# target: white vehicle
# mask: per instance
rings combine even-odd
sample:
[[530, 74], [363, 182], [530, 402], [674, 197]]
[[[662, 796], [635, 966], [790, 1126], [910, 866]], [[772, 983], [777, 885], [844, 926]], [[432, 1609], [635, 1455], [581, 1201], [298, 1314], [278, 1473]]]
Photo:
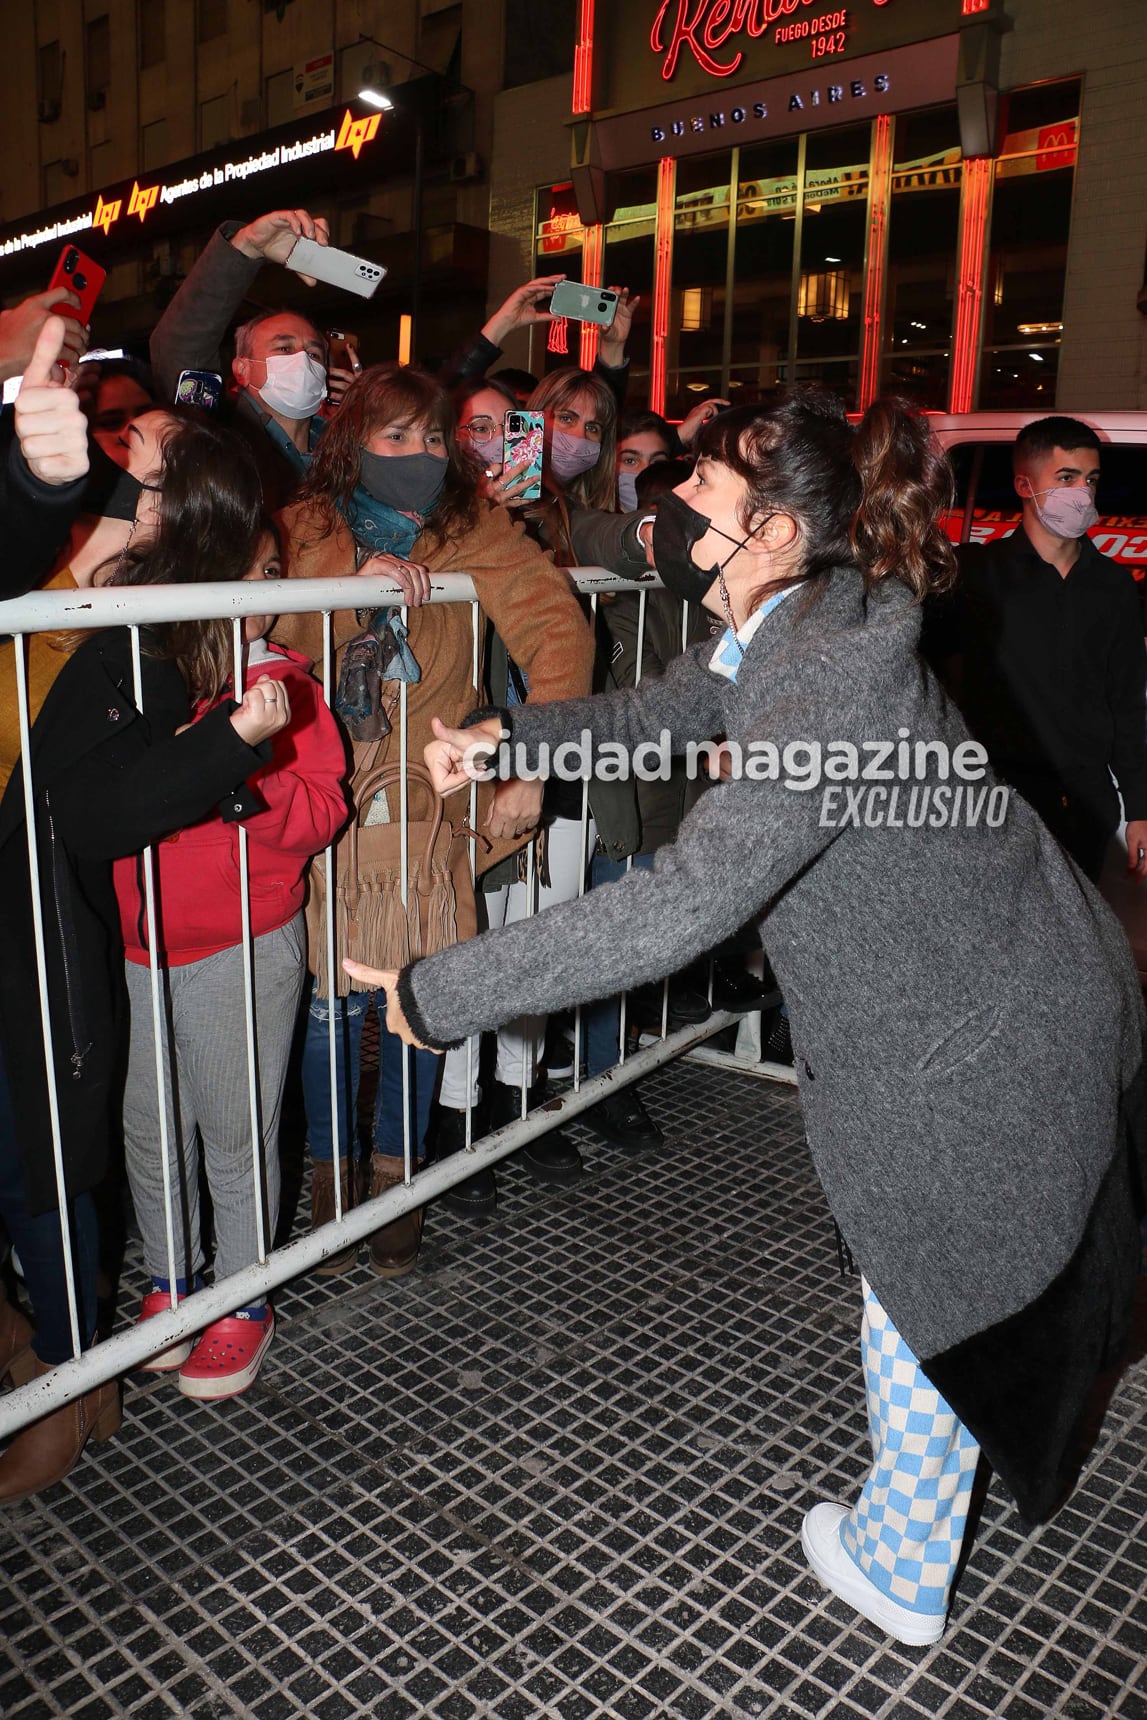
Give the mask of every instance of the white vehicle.
[[[947, 521], [952, 541], [982, 543], [1012, 534], [1022, 518], [1012, 479], [1011, 446], [1023, 425], [1050, 414], [1043, 410], [929, 416], [934, 433], [950, 454], [957, 476], [957, 508]], [[1147, 609], [1147, 413], [1078, 411], [1068, 414], [1092, 426], [1103, 443], [1097, 501], [1101, 516], [1089, 534], [1097, 549], [1132, 571]], [[1128, 880], [1126, 848], [1121, 827], [1118, 842], [1113, 844], [1101, 883], [1104, 894], [1122, 920], [1142, 975], [1147, 982], [1147, 881]]]

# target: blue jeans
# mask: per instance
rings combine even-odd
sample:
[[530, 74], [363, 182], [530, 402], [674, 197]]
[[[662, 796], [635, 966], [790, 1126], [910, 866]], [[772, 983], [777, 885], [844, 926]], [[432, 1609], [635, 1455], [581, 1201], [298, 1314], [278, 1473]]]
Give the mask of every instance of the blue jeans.
[[[59, 1216], [57, 1210], [35, 1215], [28, 1212], [23, 1161], [19, 1148], [6, 1073], [0, 1050], [0, 1214], [19, 1259], [36, 1319], [34, 1350], [40, 1361], [54, 1366], [71, 1358], [73, 1350]], [[69, 1206], [73, 1268], [80, 1340], [84, 1348], [92, 1343], [97, 1317], [98, 1228], [93, 1197], [86, 1191], [74, 1197]]]
[[[341, 1151], [357, 1158], [359, 1151], [357, 1131], [357, 1098], [360, 1078], [362, 1034], [369, 1008], [376, 996], [380, 1002], [380, 1065], [372, 1137], [374, 1152], [395, 1157], [403, 1156], [403, 1045], [381, 1022], [386, 1007], [381, 993], [354, 993], [335, 1001], [336, 1078], [338, 1086], [338, 1125]], [[330, 1079], [329, 1028], [330, 1000], [316, 996], [312, 984], [302, 1056], [302, 1084], [311, 1159], [329, 1161], [334, 1157]], [[432, 1052], [409, 1048], [412, 1153], [418, 1158], [424, 1158], [427, 1128], [442, 1061]]]
[[[620, 999], [614, 998], [597, 1002], [583, 1011], [587, 1069], [588, 1078], [593, 1078], [616, 1065], [620, 1058]], [[628, 868], [626, 860], [615, 860], [607, 855], [596, 853], [591, 860], [590, 887], [615, 881], [625, 875]], [[635, 855], [632, 867], [652, 870], [654, 862], [654, 855]]]

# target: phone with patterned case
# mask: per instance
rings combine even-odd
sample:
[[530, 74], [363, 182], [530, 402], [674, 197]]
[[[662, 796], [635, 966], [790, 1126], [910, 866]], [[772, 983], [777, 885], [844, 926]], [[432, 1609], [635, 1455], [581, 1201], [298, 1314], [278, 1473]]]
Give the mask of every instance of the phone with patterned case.
[[544, 446], [545, 421], [542, 413], [523, 410], [511, 410], [506, 413], [504, 423], [504, 456], [503, 471], [528, 460], [525, 476], [529, 479], [526, 488], [520, 492], [517, 499], [523, 501], [532, 501], [540, 499]]

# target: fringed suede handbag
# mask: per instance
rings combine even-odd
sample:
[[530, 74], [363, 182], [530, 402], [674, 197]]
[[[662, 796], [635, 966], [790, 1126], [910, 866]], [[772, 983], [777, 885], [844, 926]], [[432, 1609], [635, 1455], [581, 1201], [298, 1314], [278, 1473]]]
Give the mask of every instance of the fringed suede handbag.
[[[412, 763], [407, 766], [408, 808], [417, 795], [427, 804], [429, 819], [408, 819], [406, 902], [403, 898], [401, 863], [401, 827], [399, 822], [362, 824], [376, 793], [400, 782], [400, 767], [393, 765], [369, 772], [356, 789], [354, 819], [336, 847], [335, 912], [336, 996], [371, 989], [348, 976], [341, 966], [344, 956], [382, 970], [396, 968], [476, 935], [477, 919], [468, 843], [471, 832], [465, 823], [455, 826], [443, 817], [443, 802], [424, 767]], [[311, 866], [309, 926], [317, 933], [313, 949], [317, 996], [327, 996], [327, 920], [325, 856], [319, 854]]]

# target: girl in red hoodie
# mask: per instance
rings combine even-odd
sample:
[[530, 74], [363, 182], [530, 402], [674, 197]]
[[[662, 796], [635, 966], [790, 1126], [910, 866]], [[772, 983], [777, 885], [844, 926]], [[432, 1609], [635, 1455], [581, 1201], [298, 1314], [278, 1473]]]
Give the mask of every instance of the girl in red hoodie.
[[[305, 863], [332, 840], [347, 817], [345, 747], [306, 658], [265, 640], [273, 615], [246, 618], [246, 684], [268, 677], [282, 686], [290, 706], [290, 722], [274, 738], [271, 760], [211, 818], [168, 837], [154, 849], [158, 922], [157, 940], [165, 1017], [166, 1095], [176, 1293], [181, 1298], [199, 1285], [204, 1258], [199, 1211], [199, 1142], [214, 1210], [216, 1282], [258, 1260], [257, 1201], [261, 1196], [266, 1246], [274, 1235], [279, 1204], [278, 1134], [286, 1068], [304, 973], [303, 897]], [[138, 1318], [145, 1319], [171, 1306], [171, 1288], [156, 1082], [148, 927], [141, 856], [117, 861], [115, 877], [125, 948], [132, 1031], [123, 1111], [126, 1165], [152, 1283]], [[152, 1371], [179, 1371], [179, 1389], [194, 1398], [217, 1399], [241, 1393], [254, 1379], [273, 1335], [273, 1313], [264, 1299], [208, 1326], [195, 1344], [176, 1344], [144, 1365]], [[238, 824], [246, 829], [260, 1087], [261, 1191], [256, 1190], [248, 1082]], [[279, 578], [278, 547], [269, 531], [250, 579]]]

